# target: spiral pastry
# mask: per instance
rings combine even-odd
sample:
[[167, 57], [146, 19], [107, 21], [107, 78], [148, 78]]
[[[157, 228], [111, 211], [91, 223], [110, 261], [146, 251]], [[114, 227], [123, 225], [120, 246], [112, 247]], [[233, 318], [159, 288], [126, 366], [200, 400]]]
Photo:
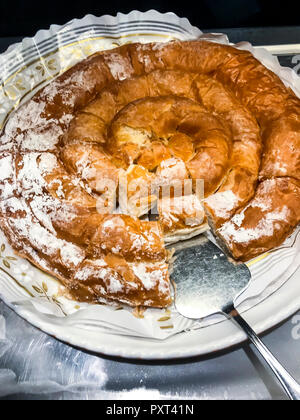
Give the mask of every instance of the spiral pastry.
[[[10, 117], [1, 136], [0, 147], [0, 225], [16, 252], [61, 280], [73, 297], [81, 301], [116, 301], [135, 306], [165, 307], [171, 303], [168, 267], [168, 254], [164, 245], [165, 240], [175, 241], [207, 230], [207, 220], [220, 242], [235, 259], [245, 261], [281, 244], [300, 222], [300, 101], [280, 80], [249, 53], [232, 47], [204, 41], [175, 42], [170, 43], [130, 44], [108, 51], [96, 53], [76, 65], [44, 87]], [[204, 187], [202, 201], [197, 189], [199, 179]], [[150, 222], [146, 215], [157, 209], [157, 214]]]

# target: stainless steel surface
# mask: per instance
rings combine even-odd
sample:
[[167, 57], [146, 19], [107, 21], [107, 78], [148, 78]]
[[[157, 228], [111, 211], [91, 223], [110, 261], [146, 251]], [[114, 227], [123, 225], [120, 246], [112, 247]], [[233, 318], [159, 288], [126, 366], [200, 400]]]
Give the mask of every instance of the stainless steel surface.
[[[0, 398], [7, 399], [78, 399], [82, 400], [111, 398], [115, 400], [121, 399], [191, 399], [276, 400], [285, 399], [285, 395], [256, 355], [248, 344], [203, 358], [198, 357], [177, 361], [164, 362], [130, 361], [121, 359], [96, 356], [64, 344], [32, 327], [3, 304], [0, 303]], [[300, 312], [265, 336], [264, 340], [289, 370], [294, 372], [296, 378], [300, 381]]]
[[199, 319], [222, 313], [234, 321], [242, 328], [278, 379], [291, 400], [300, 400], [300, 386], [283, 367], [267, 348], [249, 325], [242, 317], [234, 307], [234, 303], [237, 297], [241, 295], [251, 280], [251, 275], [249, 270], [246, 265], [230, 262], [224, 253], [215, 245], [208, 240], [196, 245], [194, 240], [193, 242], [186, 241], [186, 247], [178, 250], [175, 254], [175, 259], [172, 276], [172, 279], [175, 284], [175, 304], [179, 313], [188, 318], [195, 319]]
[[[103, 399], [107, 398], [118, 399], [187, 399], [192, 398], [204, 400], [208, 399], [253, 400], [283, 400], [285, 396], [281, 389], [253, 351], [252, 345], [245, 344], [235, 348], [203, 358], [195, 358], [169, 362], [128, 361], [120, 359], [95, 356], [64, 344], [36, 329], [20, 318], [0, 301], [0, 399], [47, 399], [51, 400], [64, 399]], [[264, 342], [293, 374], [300, 382], [300, 311], [264, 336]], [[299, 43], [300, 26], [285, 28], [241, 28], [225, 30], [231, 41], [236, 42], [247, 40], [256, 45]], [[4, 51], [10, 44], [21, 41], [17, 38], [0, 38], [0, 52]], [[299, 61], [291, 56], [279, 56], [282, 65], [294, 67]], [[298, 275], [300, 280], [300, 269]]]
[[249, 338], [276, 376], [291, 400], [300, 400], [300, 386], [295, 380], [283, 367], [260, 339], [249, 325], [236, 310], [232, 308], [228, 315], [233, 320], [244, 330]]

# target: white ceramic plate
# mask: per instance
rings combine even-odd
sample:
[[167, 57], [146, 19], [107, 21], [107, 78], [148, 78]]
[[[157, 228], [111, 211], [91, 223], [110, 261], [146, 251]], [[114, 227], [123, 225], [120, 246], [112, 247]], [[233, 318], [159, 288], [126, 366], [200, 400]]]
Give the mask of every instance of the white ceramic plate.
[[[243, 341], [246, 337], [234, 324], [219, 317], [199, 325], [180, 317], [173, 310], [168, 321], [161, 323], [157, 321], [162, 315], [161, 311], [151, 310], [146, 312], [144, 319], [136, 319], [126, 307], [121, 312], [105, 306], [95, 306], [69, 301], [59, 296], [57, 282], [22, 259], [15, 257], [4, 236], [0, 234], [0, 296], [12, 309], [29, 322], [49, 334], [65, 342], [81, 348], [106, 355], [145, 359], [178, 358], [207, 354], [233, 346]], [[128, 15], [119, 14], [115, 17], [106, 16], [99, 18], [90, 15], [80, 20], [75, 20], [61, 27], [53, 25], [48, 31], [39, 31], [33, 39], [26, 39], [21, 43], [13, 46], [0, 56], [0, 125], [4, 125], [12, 110], [32, 95], [39, 88], [66, 69], [97, 50], [106, 49], [128, 42], [141, 42], [195, 39], [202, 35], [201, 31], [191, 26], [188, 21], [173, 14], [161, 14], [155, 11], [144, 13], [134, 11]], [[300, 255], [300, 237], [299, 230], [275, 253], [265, 255], [249, 263], [253, 278], [251, 286], [241, 308], [247, 321], [260, 333], [276, 325], [300, 309], [300, 273], [299, 269]], [[299, 94], [300, 82], [290, 69], [281, 68], [276, 59], [264, 50], [253, 49], [248, 43], [237, 47], [250, 50]], [[221, 43], [229, 43], [225, 35], [204, 35]]]

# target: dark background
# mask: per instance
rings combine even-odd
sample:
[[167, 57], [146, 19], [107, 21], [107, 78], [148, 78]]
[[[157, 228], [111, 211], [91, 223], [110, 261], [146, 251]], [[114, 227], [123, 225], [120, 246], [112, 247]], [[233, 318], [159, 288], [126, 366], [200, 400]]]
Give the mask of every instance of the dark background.
[[40, 29], [48, 29], [51, 23], [63, 24], [74, 18], [80, 18], [89, 13], [98, 16], [105, 14], [115, 15], [118, 11], [126, 13], [134, 9], [144, 11], [155, 9], [161, 12], [172, 11], [182, 17], [187, 17], [192, 24], [202, 29], [239, 27], [252, 26], [250, 27], [300, 25], [299, 0], [295, 1], [287, 0], [283, 1], [269, 0], [194, 0], [168, 1], [158, 0], [140, 1], [94, 0], [0, 0], [0, 36], [4, 37], [13, 36], [32, 36]]

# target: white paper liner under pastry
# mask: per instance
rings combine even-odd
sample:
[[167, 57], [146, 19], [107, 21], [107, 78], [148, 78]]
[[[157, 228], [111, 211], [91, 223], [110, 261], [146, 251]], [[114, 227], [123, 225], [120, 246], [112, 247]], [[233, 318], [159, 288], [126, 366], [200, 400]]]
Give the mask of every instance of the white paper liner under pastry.
[[[49, 30], [39, 31], [34, 38], [25, 38], [22, 43], [11, 46], [0, 58], [0, 126], [3, 126], [7, 118], [14, 108], [31, 97], [38, 89], [71, 66], [98, 50], [109, 49], [128, 42], [165, 42], [175, 39], [184, 40], [201, 38], [225, 44], [229, 43], [227, 36], [223, 34], [204, 34], [198, 29], [191, 26], [187, 19], [179, 18], [174, 13], [162, 14], [153, 10], [145, 13], [134, 11], [128, 15], [118, 14], [117, 17], [105, 16], [100, 18], [89, 15], [80, 20], [74, 20], [63, 26], [52, 25]], [[188, 320], [179, 315], [173, 307], [168, 311], [148, 308], [141, 318], [136, 317], [133, 310], [122, 305], [111, 306], [82, 304], [69, 300], [62, 296], [62, 286], [53, 278], [43, 273], [26, 261], [15, 256], [4, 235], [0, 232], [0, 295], [4, 301], [22, 316], [36, 324], [34, 320], [38, 319], [40, 325], [43, 321], [54, 325], [74, 326], [79, 329], [108, 332], [114, 334], [157, 339], [161, 340], [186, 330], [203, 327], [223, 319], [218, 316], [198, 322]], [[279, 288], [300, 266], [300, 228], [276, 251], [260, 257], [249, 263], [252, 276], [251, 286], [243, 297], [241, 310], [247, 310], [262, 301]], [[251, 44], [244, 42], [236, 45], [237, 48], [250, 51], [267, 67], [274, 72], [300, 97], [300, 79], [292, 69], [281, 67], [277, 59], [263, 48], [254, 48]]]

